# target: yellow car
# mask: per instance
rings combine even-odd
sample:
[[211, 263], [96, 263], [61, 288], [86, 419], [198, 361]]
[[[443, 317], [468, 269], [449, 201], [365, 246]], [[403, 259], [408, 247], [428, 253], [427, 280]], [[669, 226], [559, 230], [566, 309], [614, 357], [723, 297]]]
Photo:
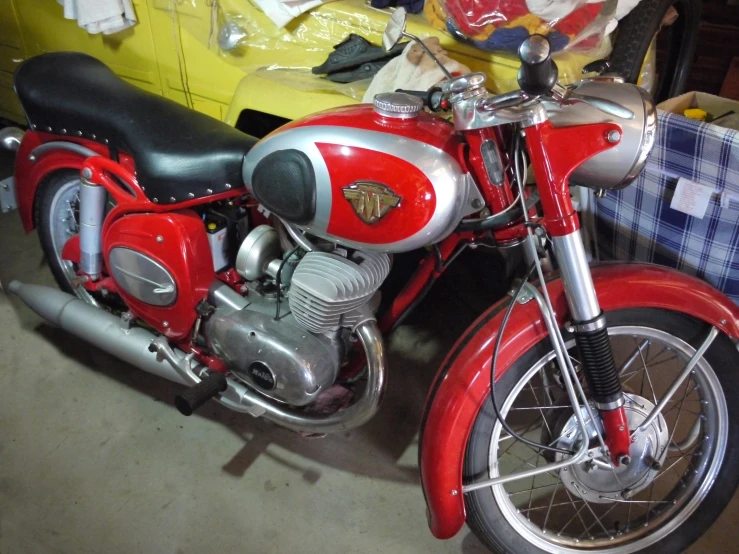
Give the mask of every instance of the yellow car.
[[[0, 0], [0, 117], [22, 123], [25, 119], [13, 89], [13, 72], [24, 59], [46, 52], [67, 50], [85, 52], [103, 61], [117, 74], [131, 83], [224, 121], [256, 136], [262, 136], [283, 122], [326, 108], [357, 102], [361, 96], [349, 86], [339, 87], [310, 73], [310, 68], [321, 64], [336, 45], [352, 32], [380, 45], [382, 31], [391, 11], [374, 9], [361, 0], [341, 0], [324, 4], [292, 21], [282, 31], [258, 8], [248, 0], [133, 0], [138, 22], [135, 26], [112, 35], [92, 35], [78, 26], [76, 21], [64, 19], [62, 7], [55, 0]], [[489, 87], [498, 92], [515, 88], [518, 63], [515, 57], [489, 54], [455, 41], [451, 36], [435, 28], [421, 14], [411, 17], [409, 31], [419, 36], [436, 35], [452, 57], [471, 68], [489, 74]], [[593, 57], [569, 54], [557, 60], [566, 81], [579, 79], [581, 67]]]

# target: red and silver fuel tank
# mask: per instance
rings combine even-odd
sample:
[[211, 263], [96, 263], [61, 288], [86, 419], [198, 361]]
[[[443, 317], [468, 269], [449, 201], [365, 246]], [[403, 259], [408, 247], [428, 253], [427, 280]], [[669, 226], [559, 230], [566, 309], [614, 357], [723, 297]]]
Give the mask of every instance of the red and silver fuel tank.
[[479, 197], [476, 187], [463, 165], [463, 144], [450, 123], [439, 117], [423, 112], [421, 100], [405, 94], [390, 93], [376, 96], [375, 105], [365, 104], [329, 110], [288, 124], [263, 139], [247, 154], [244, 165], [244, 181], [248, 189], [263, 206], [274, 214], [316, 235], [359, 249], [392, 252], [404, 252], [437, 242], [451, 233], [462, 217], [477, 210], [471, 207], [472, 201]]

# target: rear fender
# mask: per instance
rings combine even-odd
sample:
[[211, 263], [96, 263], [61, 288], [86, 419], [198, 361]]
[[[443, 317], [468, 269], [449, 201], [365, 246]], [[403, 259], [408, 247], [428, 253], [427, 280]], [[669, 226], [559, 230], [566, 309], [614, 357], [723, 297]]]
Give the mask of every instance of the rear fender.
[[94, 151], [102, 156], [109, 157], [108, 148], [93, 141], [54, 135], [32, 131], [27, 131], [24, 136], [16, 155], [15, 170], [15, 186], [17, 203], [23, 226], [26, 232], [31, 232], [35, 227], [34, 214], [34, 207], [37, 191], [40, 184], [45, 178], [56, 171], [68, 169], [80, 170], [86, 158], [82, 155], [68, 150], [60, 149], [48, 151], [31, 159], [32, 152], [39, 146], [47, 142], [54, 141], [73, 142]]
[[[423, 489], [428, 508], [429, 525], [434, 536], [443, 540], [454, 536], [465, 523], [465, 510], [462, 490], [465, 449], [479, 409], [490, 393], [489, 376], [492, 350], [504, 312], [511, 299], [506, 298], [488, 310], [461, 337], [443, 363], [433, 383], [427, 400], [420, 436], [419, 456]], [[653, 265], [620, 263], [603, 265], [592, 268], [592, 274], [601, 308], [606, 311], [634, 308], [658, 308], [684, 313], [716, 327], [733, 339], [739, 338], [739, 307], [718, 291], [703, 281], [671, 269]], [[508, 323], [499, 353], [496, 380], [519, 358], [548, 335], [536, 301], [516, 306]], [[562, 327], [569, 317], [562, 279], [557, 278], [547, 284], [558, 323]]]

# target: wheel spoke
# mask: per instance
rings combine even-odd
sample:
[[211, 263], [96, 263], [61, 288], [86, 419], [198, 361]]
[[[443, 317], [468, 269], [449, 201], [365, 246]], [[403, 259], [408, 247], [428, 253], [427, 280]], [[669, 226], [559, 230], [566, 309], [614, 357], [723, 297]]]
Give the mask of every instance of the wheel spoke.
[[[596, 522], [593, 522], [590, 526], [583, 531], [579, 537], [580, 538], [581, 538], [587, 534], [596, 524]], [[609, 508], [606, 512], [601, 515], [601, 517], [605, 518], [612, 510], [618, 506], [618, 504], [615, 504]], [[606, 530], [606, 535], [610, 535], [609, 534]]]
[[[635, 351], [627, 358], [627, 360], [618, 371], [619, 375], [623, 376], [623, 372], [631, 365], [641, 352], [644, 347], [650, 345], [648, 340], [641, 345], [637, 344]], [[636, 340], [635, 336], [634, 338], [635, 342]]]
[[[553, 506], [553, 502], [561, 480], [561, 473], [558, 472], [557, 483], [556, 481], [555, 487], [550, 498], [549, 504], [542, 527], [543, 530], [546, 530], [546, 525], [548, 521], [551, 510]], [[557, 504], [560, 505], [562, 504]]]
[[677, 415], [675, 419], [675, 423], [673, 424], [673, 428], [668, 441], [668, 445], [672, 443], [683, 408], [684, 402], [689, 392], [692, 392], [693, 389], [690, 388], [690, 382], [689, 380], [687, 384], [686, 382], [685, 392], [683, 395]]
[[[706, 477], [694, 468], [715, 479], [715, 467], [706, 464], [706, 458], [717, 439], [714, 422], [721, 404], [715, 401], [715, 376], [702, 360], [701, 365], [666, 404], [657, 424], [652, 430], [653, 451], [660, 454], [662, 468], [647, 475], [621, 476], [608, 456], [598, 468], [599, 474], [591, 477], [570, 467], [570, 473], [546, 471], [517, 481], [509, 493], [504, 487], [493, 487], [492, 491], [498, 502], [504, 500], [515, 509], [503, 513], [522, 536], [533, 533], [556, 548], [618, 550], [645, 534], [649, 537], [657, 524], [681, 525], [686, 499], [697, 492]], [[632, 325], [608, 328], [619, 359], [619, 380], [628, 386], [624, 394], [627, 399], [630, 420], [637, 414], [649, 414], [651, 404], [657, 406], [671, 375], [683, 360], [690, 358], [690, 352], [679, 339], [660, 329]], [[535, 441], [558, 445], [570, 433], [566, 443], [582, 439], [580, 430], [572, 421], [583, 400], [578, 396], [578, 406], [571, 406], [562, 395], [564, 387], [551, 367], [554, 354], [550, 352], [530, 368], [514, 389], [506, 404], [508, 419], [515, 422], [527, 439], [548, 435], [552, 439]], [[526, 469], [540, 469], [554, 460], [539, 449], [522, 442], [527, 448], [513, 448], [516, 436], [506, 435], [498, 425], [491, 444], [490, 459], [501, 475], [512, 475]], [[589, 435], [597, 446], [593, 422], [586, 416]], [[578, 369], [577, 380], [589, 399], [590, 393]], [[630, 487], [635, 491], [622, 495], [623, 487]], [[566, 346], [570, 352], [575, 341], [569, 340]], [[708, 415], [708, 421], [694, 418]], [[497, 475], [491, 464], [491, 477]]]
[[[652, 382], [644, 356], [642, 352], [639, 348], [637, 342], [637, 349], [642, 362], [644, 371], [649, 385], [654, 403], [657, 407], [658, 403], [656, 396], [656, 393]], [[658, 417], [658, 423], [660, 431], [662, 430], [661, 421]], [[649, 347], [647, 350], [647, 358], [649, 353]]]
[[654, 486], [654, 480], [653, 480], [650, 485], [649, 490], [649, 499], [648, 503], [646, 517], [645, 522], [648, 526], [649, 521], [649, 517], [651, 512], [651, 506], [653, 494]]
[[549, 433], [549, 437], [554, 438], [550, 427], [545, 417], [544, 412], [534, 391], [530, 380], [528, 384], [532, 392], [533, 397], [543, 421], [548, 433]]
[[547, 488], [556, 486], [556, 483], [551, 483], [553, 484], [541, 485], [537, 486], [530, 489], [520, 490], [522, 491], [516, 491], [508, 493], [509, 497], [528, 493], [530, 490], [533, 491], [542, 490]]
[[[532, 480], [532, 487], [529, 493], [529, 496], [528, 507], [530, 511], [532, 503], [534, 489], [538, 475], [534, 475], [533, 479]], [[538, 467], [540, 457], [536, 457], [536, 467]]]
[[[590, 503], [583, 499], [584, 502], [588, 509], [596, 520], [597, 524], [599, 524], [602, 529], [607, 536], [610, 536], [610, 534], [596, 514], [590, 505]], [[590, 529], [590, 527], [587, 528]]]
[[[578, 517], [582, 523], [584, 528], [585, 526], [581, 516], [579, 515], [581, 511], [585, 508], [586, 503], [582, 499], [583, 505], [578, 508], [575, 513], [556, 534], [561, 535], [564, 531], [575, 518]], [[564, 490], [573, 508], [576, 508], [576, 504], [572, 499], [572, 497], [566, 488], [562, 490]]]

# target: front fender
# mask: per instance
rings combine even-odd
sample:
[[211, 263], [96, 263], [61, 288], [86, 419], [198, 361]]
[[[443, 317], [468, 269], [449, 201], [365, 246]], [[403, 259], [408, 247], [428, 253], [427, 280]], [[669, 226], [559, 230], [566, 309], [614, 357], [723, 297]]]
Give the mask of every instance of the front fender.
[[[492, 349], [509, 298], [505, 298], [491, 308], [466, 330], [442, 364], [429, 393], [421, 428], [419, 453], [422, 484], [428, 508], [429, 525], [434, 536], [443, 540], [454, 536], [465, 523], [465, 511], [462, 490], [464, 457], [468, 438], [481, 405], [490, 393], [489, 377]], [[715, 326], [734, 339], [739, 338], [739, 308], [731, 300], [703, 281], [668, 268], [654, 265], [617, 263], [592, 267], [592, 275], [600, 305], [604, 311], [634, 308], [658, 308], [685, 313]], [[496, 379], [500, 377], [517, 359], [549, 335], [535, 301], [516, 306], [513, 311], [500, 347]], [[558, 321], [562, 327], [567, 320], [568, 309], [561, 278], [546, 283]]]

